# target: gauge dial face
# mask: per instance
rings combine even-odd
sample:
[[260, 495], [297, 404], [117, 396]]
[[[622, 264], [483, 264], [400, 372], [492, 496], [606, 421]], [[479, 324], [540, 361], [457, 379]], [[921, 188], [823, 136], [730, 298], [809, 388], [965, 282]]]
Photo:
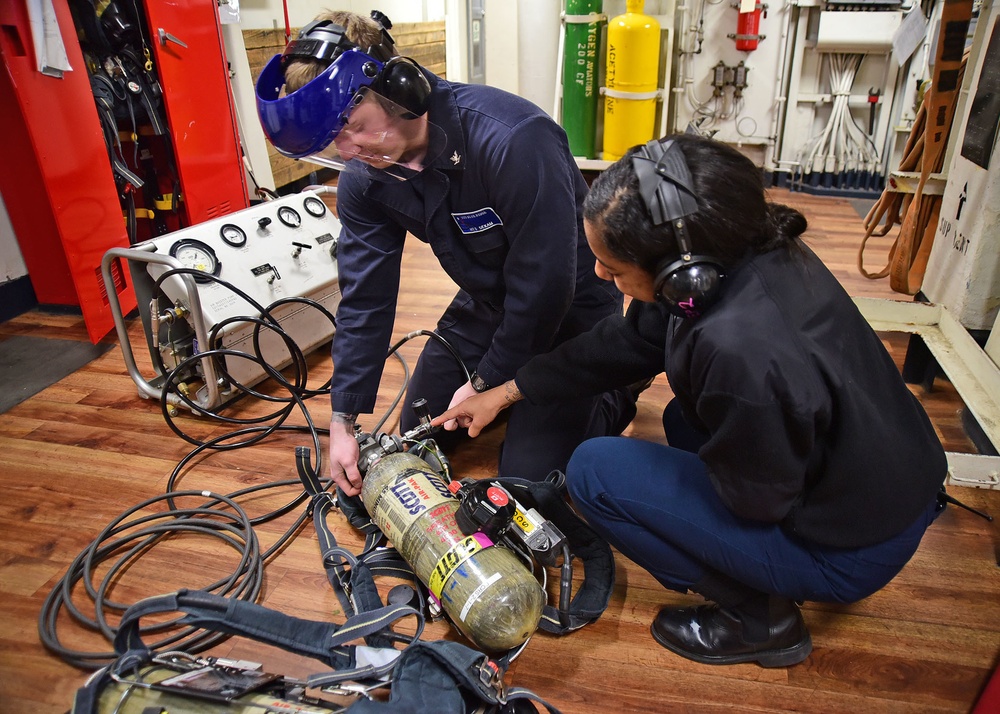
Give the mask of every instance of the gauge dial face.
[[305, 198], [303, 206], [307, 213], [318, 218], [326, 214], [327, 208], [323, 201], [316, 197], [312, 196], [309, 196]]
[[283, 206], [278, 209], [277, 217], [285, 225], [292, 228], [298, 228], [301, 224], [301, 216], [296, 210], [288, 206]]
[[[184, 267], [212, 275], [219, 275], [221, 264], [212, 248], [203, 242], [191, 239], [182, 239], [173, 244], [170, 250], [170, 254], [182, 263]], [[207, 277], [194, 275], [195, 280], [199, 282], [207, 282]]]
[[220, 236], [225, 243], [233, 247], [241, 247], [245, 245], [247, 240], [247, 235], [243, 229], [236, 225], [227, 223], [222, 226], [220, 230]]

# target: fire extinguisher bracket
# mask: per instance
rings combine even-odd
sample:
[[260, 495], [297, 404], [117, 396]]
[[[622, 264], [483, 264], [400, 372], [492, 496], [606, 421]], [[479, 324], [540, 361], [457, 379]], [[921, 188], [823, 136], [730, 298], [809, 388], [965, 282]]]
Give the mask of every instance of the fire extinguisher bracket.
[[741, 9], [738, 15], [737, 32], [726, 36], [735, 41], [736, 49], [743, 51], [752, 51], [756, 50], [760, 41], [764, 40], [766, 36], [758, 32], [760, 26], [761, 16], [766, 17], [767, 6], [762, 3], [751, 4], [748, 2], [733, 6]]

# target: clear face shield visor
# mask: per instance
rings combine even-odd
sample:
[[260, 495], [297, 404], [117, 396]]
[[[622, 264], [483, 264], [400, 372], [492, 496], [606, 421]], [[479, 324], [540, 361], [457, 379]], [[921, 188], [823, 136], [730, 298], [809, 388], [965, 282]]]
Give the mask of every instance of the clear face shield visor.
[[446, 138], [442, 129], [428, 120], [427, 114], [413, 118], [412, 113], [368, 87], [363, 87], [352, 98], [348, 106], [334, 121], [322, 149], [298, 158], [339, 171], [363, 173], [379, 180], [405, 180], [418, 174], [440, 156], [446, 146]]
[[359, 50], [353, 49], [339, 55], [332, 65], [296, 91], [286, 94], [282, 57], [277, 55], [264, 67], [257, 81], [256, 92], [258, 115], [266, 135], [276, 149], [287, 157], [306, 160], [340, 171], [357, 171], [381, 180], [405, 180], [420, 172], [443, 152], [446, 142], [443, 130], [429, 122], [426, 115], [418, 116], [379, 93], [372, 87], [386, 66]]

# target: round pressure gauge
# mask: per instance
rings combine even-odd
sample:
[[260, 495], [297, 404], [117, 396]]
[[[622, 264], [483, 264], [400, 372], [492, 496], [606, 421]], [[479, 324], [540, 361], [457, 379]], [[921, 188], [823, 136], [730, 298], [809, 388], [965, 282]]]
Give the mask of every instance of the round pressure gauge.
[[283, 206], [278, 209], [277, 217], [285, 225], [292, 228], [298, 228], [301, 224], [301, 216], [296, 210], [288, 206]]
[[239, 248], [245, 245], [247, 240], [247, 236], [244, 230], [235, 224], [227, 223], [222, 226], [220, 230], [220, 236], [225, 243], [233, 247]]
[[307, 213], [314, 217], [319, 218], [326, 214], [327, 208], [323, 201], [314, 196], [309, 196], [305, 198], [303, 206]]
[[[216, 254], [210, 246], [200, 241], [192, 239], [182, 239], [174, 243], [170, 249], [170, 255], [180, 261], [184, 267], [193, 269], [209, 275], [218, 275], [221, 269], [221, 264]], [[198, 282], [209, 282], [206, 277], [195, 274], [194, 279]]]

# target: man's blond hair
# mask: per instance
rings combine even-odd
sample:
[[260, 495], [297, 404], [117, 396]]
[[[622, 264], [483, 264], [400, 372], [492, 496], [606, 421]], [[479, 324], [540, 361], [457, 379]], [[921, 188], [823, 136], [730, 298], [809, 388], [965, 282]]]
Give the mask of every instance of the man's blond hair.
[[[382, 43], [382, 30], [380, 25], [370, 18], [352, 12], [327, 10], [317, 16], [316, 21], [328, 20], [344, 28], [346, 37], [365, 51]], [[292, 93], [317, 77], [329, 64], [313, 59], [302, 58], [289, 61], [285, 69], [285, 93]]]

